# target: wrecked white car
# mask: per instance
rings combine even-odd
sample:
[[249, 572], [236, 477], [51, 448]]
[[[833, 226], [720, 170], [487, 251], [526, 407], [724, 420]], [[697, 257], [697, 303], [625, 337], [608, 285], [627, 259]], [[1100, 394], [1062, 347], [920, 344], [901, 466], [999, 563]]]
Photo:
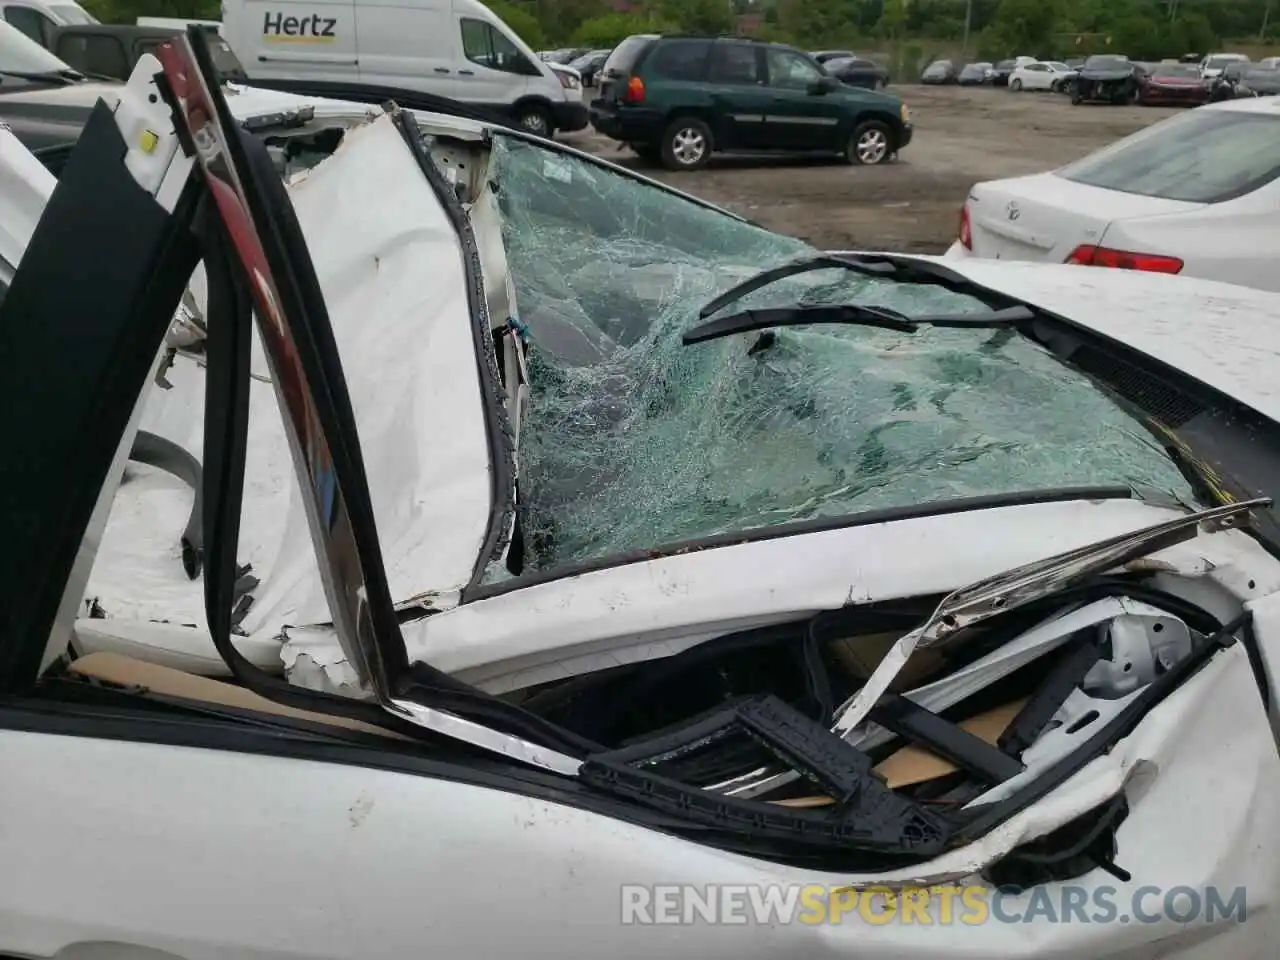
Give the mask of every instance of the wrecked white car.
[[[1280, 628], [1280, 531], [1267, 494], [1280, 484], [1280, 403], [1273, 388], [1280, 298], [1209, 282], [1068, 267], [965, 263], [872, 254], [823, 254], [570, 149], [469, 121], [389, 111], [345, 130], [333, 154], [284, 187], [264, 145], [234, 123], [198, 32], [160, 51], [165, 70], [91, 115], [0, 305], [0, 439], [6, 458], [0, 526], [0, 863], [0, 955], [28, 957], [275, 958], [546, 955], [621, 958], [1264, 957], [1275, 932], [1280, 771], [1273, 725]], [[838, 922], [659, 922], [656, 887], [674, 882], [706, 891], [790, 887], [879, 897], [878, 918], [919, 886], [1001, 890], [1005, 907], [1105, 884], [1125, 904], [1144, 891], [1247, 891], [1248, 919], [1159, 908], [1156, 896], [1142, 922], [996, 922], [869, 923], [860, 910]], [[173, 314], [199, 264], [201, 329], [175, 343]]]

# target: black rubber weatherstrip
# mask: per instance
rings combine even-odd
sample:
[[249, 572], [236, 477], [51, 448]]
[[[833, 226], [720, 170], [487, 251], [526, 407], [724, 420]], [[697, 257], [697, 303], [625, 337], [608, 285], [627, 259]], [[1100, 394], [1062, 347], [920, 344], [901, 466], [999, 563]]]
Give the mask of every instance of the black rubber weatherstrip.
[[1046, 503], [1135, 499], [1132, 487], [1116, 485], [1052, 488], [957, 498], [870, 510], [836, 517], [824, 517], [699, 538], [614, 554], [559, 566], [492, 584], [469, 585], [462, 590], [462, 602], [469, 603], [533, 586], [596, 571], [709, 549], [807, 534], [990, 509]]
[[200, 463], [189, 451], [168, 439], [140, 429], [135, 436], [129, 460], [156, 467], [184, 481], [194, 492], [193, 504], [181, 538], [183, 567], [189, 579], [195, 580], [201, 573], [203, 545], [202, 510], [202, 473]]
[[507, 416], [502, 383], [492, 339], [492, 325], [487, 303], [478, 247], [470, 220], [453, 189], [447, 184], [423, 145], [422, 136], [413, 114], [402, 111], [393, 115], [393, 121], [450, 221], [462, 249], [462, 264], [466, 278], [466, 290], [492, 466], [490, 513], [485, 537], [473, 568], [470, 585], [478, 585], [490, 563], [497, 559], [508, 543], [515, 515], [515, 461], [514, 432]]

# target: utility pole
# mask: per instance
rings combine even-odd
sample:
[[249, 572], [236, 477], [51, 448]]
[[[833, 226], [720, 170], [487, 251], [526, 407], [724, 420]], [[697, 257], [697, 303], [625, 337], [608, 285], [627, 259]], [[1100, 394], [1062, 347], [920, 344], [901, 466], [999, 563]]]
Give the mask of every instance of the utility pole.
[[973, 7], [973, 0], [967, 0], [964, 26], [962, 44], [962, 54], [967, 57], [971, 26]]
[[1264, 9], [1264, 14], [1258, 37], [1259, 44], [1264, 42], [1267, 29], [1269, 22], [1269, 16], [1273, 0], [1268, 0]]

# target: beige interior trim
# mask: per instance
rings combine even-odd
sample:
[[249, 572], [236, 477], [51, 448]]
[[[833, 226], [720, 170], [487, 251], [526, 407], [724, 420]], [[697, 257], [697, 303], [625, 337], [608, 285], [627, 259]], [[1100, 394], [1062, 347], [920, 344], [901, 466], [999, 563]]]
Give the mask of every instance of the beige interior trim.
[[69, 671], [72, 675], [122, 686], [134, 686], [159, 695], [214, 705], [250, 710], [269, 715], [313, 722], [410, 742], [407, 736], [354, 719], [304, 710], [277, 703], [236, 685], [132, 658], [112, 652], [102, 651], [80, 657], [71, 663]]

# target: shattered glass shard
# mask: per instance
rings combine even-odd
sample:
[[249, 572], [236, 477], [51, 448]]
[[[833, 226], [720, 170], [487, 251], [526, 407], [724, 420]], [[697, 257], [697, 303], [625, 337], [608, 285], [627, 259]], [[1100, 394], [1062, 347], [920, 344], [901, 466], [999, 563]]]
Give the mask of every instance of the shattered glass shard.
[[[885, 330], [837, 326], [794, 328], [730, 337], [685, 350], [680, 341], [708, 300], [766, 268], [818, 253], [812, 248], [593, 163], [513, 138], [494, 138], [489, 181], [495, 184], [519, 312], [530, 333], [530, 403], [521, 427], [520, 482], [527, 573], [631, 550], [793, 521], [965, 496], [1084, 484], [1130, 484], [1195, 499], [1183, 478], [1141, 425], [1090, 382], [1032, 343], [1005, 330], [923, 329], [909, 337]], [[849, 302], [887, 307], [909, 316], [986, 311], [985, 303], [936, 287], [826, 270], [782, 280], [744, 298], [734, 309]], [[543, 169], [550, 158], [556, 165], [556, 178]]]

